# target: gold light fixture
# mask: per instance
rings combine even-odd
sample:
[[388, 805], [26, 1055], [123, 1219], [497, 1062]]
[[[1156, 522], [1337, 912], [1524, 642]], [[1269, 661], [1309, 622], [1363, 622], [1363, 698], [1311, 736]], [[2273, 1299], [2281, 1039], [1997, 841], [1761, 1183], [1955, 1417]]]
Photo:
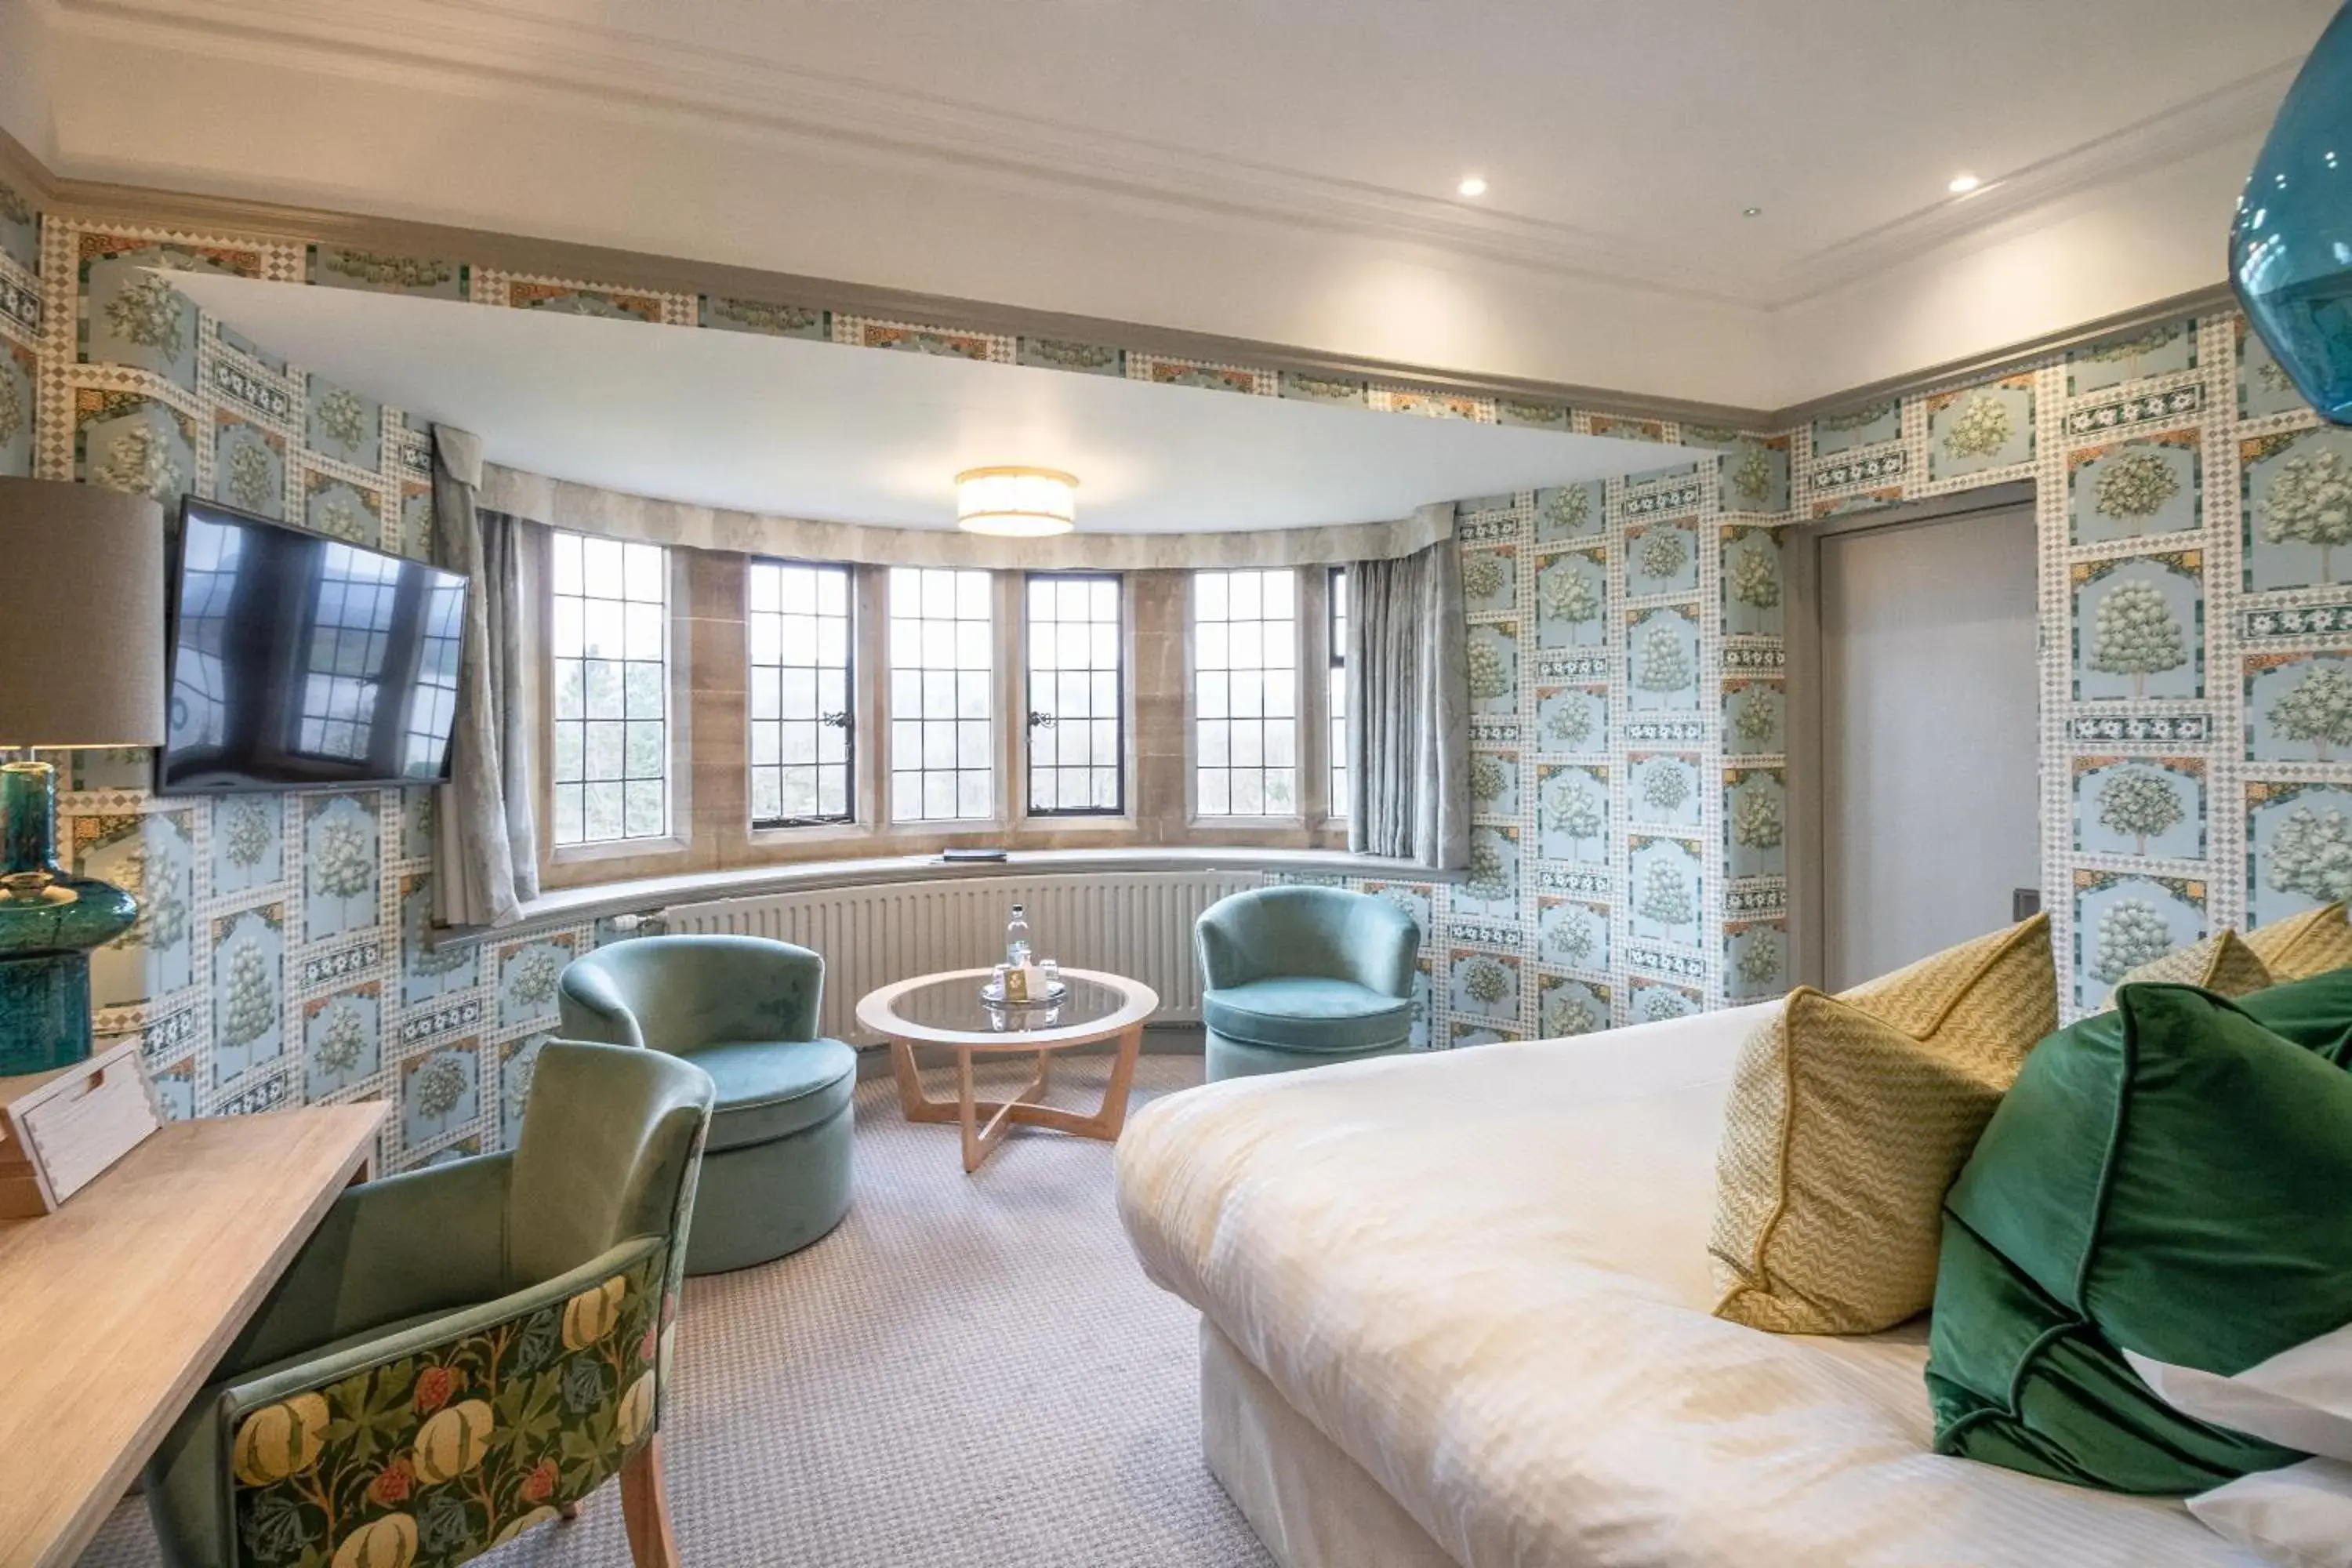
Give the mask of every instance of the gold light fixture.
[[1058, 470], [1027, 466], [994, 466], [966, 470], [956, 476], [958, 527], [966, 531], [1005, 537], [1035, 538], [1066, 533], [1075, 528], [1075, 491], [1078, 482], [1074, 476]]

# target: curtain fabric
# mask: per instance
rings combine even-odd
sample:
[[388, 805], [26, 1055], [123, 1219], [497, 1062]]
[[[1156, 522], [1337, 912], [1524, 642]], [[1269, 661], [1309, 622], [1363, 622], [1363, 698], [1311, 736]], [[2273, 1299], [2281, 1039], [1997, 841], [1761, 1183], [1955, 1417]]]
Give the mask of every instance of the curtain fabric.
[[539, 889], [531, 764], [533, 741], [525, 631], [530, 600], [525, 586], [525, 530], [535, 525], [478, 507], [482, 466], [480, 439], [470, 433], [436, 425], [434, 478], [436, 563], [463, 575], [468, 584], [449, 784], [439, 792], [434, 845], [436, 920], [456, 927], [496, 927], [514, 923]]
[[1467, 647], [1464, 597], [1456, 552], [1449, 536], [1403, 559], [1362, 561], [1349, 567], [1349, 635], [1346, 663], [1350, 758], [1357, 796], [1349, 825], [1349, 847], [1356, 852], [1415, 859], [1436, 869], [1459, 869], [1467, 866], [1470, 826]]

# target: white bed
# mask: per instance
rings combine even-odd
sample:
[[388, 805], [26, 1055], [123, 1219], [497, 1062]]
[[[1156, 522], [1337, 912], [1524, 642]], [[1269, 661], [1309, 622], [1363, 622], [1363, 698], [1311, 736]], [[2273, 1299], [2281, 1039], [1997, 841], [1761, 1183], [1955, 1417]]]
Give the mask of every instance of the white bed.
[[1149, 1276], [1202, 1312], [1204, 1445], [1210, 1466], [1286, 1568], [1847, 1568], [2255, 1566], [2171, 1502], [2098, 1495], [1932, 1454], [1924, 1385], [1925, 1323], [1855, 1340], [1774, 1337], [1713, 1319], [1706, 1256], [1717, 1126], [1738, 1046], [1766, 1009], [1759, 1006], [1564, 1040], [1376, 1060], [1208, 1086], [1159, 1101], [1131, 1121], [1118, 1147], [1120, 1211]]

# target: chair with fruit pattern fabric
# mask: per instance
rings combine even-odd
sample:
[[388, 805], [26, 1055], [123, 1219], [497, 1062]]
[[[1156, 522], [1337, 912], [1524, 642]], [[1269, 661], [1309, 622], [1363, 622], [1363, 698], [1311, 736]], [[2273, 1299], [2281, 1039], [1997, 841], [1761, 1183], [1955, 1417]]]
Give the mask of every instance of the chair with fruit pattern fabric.
[[632, 1554], [638, 1568], [675, 1568], [657, 1436], [688, 1225], [714, 1092], [707, 1073], [675, 1057], [603, 1045], [551, 1041], [539, 1051], [517, 1148], [358, 1185], [342, 1194], [149, 1464], [145, 1492], [166, 1563], [180, 1568], [450, 1568], [561, 1515], [618, 1473]]

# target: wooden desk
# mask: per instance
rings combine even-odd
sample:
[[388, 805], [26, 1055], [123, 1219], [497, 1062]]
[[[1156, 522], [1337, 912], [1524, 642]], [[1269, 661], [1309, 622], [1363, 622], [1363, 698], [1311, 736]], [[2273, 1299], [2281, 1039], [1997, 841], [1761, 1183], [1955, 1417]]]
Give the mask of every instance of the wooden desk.
[[69, 1568], [342, 1187], [365, 1167], [385, 1106], [370, 1103], [182, 1122], [164, 1127], [51, 1215], [0, 1224], [0, 1564]]

